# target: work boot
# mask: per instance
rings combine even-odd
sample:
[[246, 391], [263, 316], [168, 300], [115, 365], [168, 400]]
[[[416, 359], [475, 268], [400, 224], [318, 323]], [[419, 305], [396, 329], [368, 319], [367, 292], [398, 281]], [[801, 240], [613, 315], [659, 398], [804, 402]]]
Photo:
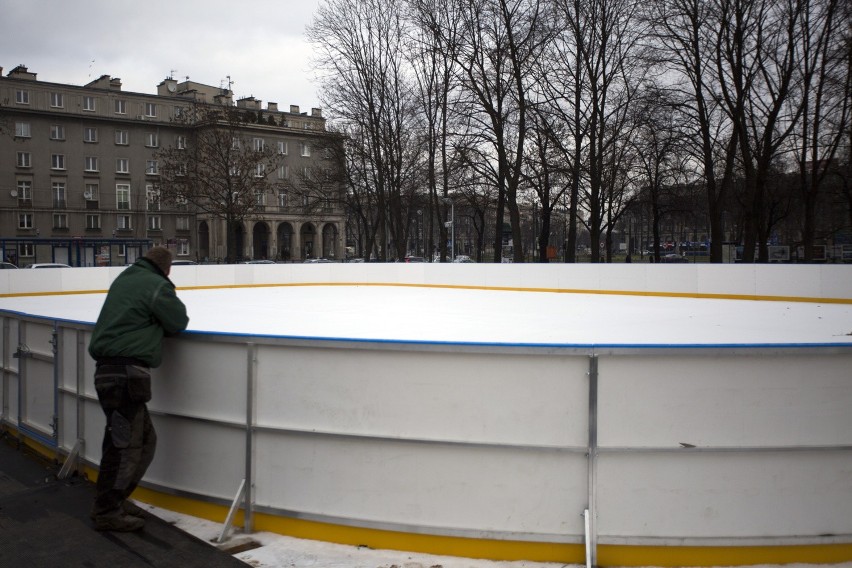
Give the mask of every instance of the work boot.
[[138, 506], [133, 502], [129, 500], [126, 500], [122, 502], [121, 508], [125, 514], [135, 517], [144, 517], [145, 512], [142, 508]]
[[97, 515], [94, 520], [95, 529], [99, 531], [130, 532], [139, 530], [143, 528], [145, 523], [143, 519], [126, 514], [123, 510], [119, 509], [105, 514]]

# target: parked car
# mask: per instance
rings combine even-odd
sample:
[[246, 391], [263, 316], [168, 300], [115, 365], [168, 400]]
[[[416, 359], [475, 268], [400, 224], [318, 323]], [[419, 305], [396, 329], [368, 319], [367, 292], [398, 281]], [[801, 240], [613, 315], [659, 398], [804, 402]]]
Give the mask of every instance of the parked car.
[[405, 263], [419, 263], [426, 262], [426, 259], [424, 257], [416, 256], [407, 256], [403, 259]]
[[685, 257], [677, 254], [668, 254], [661, 256], [660, 263], [687, 263], [690, 261]]
[[15, 269], [19, 268], [14, 264], [9, 262], [0, 262], [0, 269]]
[[239, 264], [276, 264], [276, 262], [271, 260], [264, 259], [261, 259], [257, 260], [249, 260], [243, 261]]
[[306, 263], [330, 263], [334, 262], [334, 261], [323, 258], [310, 258], [312, 259], [307, 259], [303, 262]]
[[71, 266], [67, 264], [61, 263], [35, 263], [29, 266], [30, 269], [53, 268], [70, 268]]
[[186, 259], [176, 259], [172, 261], [172, 266], [191, 265], [197, 265], [198, 263], [194, 261]]

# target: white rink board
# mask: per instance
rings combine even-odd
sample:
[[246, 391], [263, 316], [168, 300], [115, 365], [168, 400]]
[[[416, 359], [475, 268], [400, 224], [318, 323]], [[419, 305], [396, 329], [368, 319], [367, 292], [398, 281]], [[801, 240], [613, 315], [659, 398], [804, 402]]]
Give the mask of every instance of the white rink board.
[[[852, 534], [852, 290], [852, 266], [544, 265], [319, 265], [176, 266], [171, 275], [191, 315], [189, 332], [165, 342], [164, 365], [153, 372], [154, 399], [149, 403], [161, 440], [146, 482], [156, 489], [228, 504], [243, 478], [251, 474], [257, 510], [275, 515], [404, 532], [541, 542], [582, 542], [582, 509], [596, 508], [595, 536], [600, 543], [785, 544], [828, 542]], [[53, 379], [48, 332], [56, 321], [63, 339], [59, 354], [59, 446], [67, 452], [78, 436], [85, 440], [84, 460], [97, 464], [104, 421], [90, 380], [95, 366], [85, 351], [78, 362], [79, 338], [86, 342], [109, 283], [122, 269], [88, 268], [0, 273], [0, 293], [77, 291], [90, 293], [0, 297], [4, 318], [3, 421], [8, 425], [50, 426]], [[13, 358], [21, 319], [45, 359], [29, 365], [23, 409], [18, 409], [18, 359]], [[84, 376], [82, 392], [76, 393], [79, 368]]]

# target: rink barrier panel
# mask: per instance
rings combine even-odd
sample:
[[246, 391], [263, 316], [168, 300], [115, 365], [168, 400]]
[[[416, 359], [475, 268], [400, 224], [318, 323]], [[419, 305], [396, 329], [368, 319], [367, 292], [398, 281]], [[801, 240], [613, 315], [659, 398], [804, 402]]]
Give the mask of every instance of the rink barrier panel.
[[[191, 333], [168, 343], [164, 366], [154, 371], [155, 397], [150, 406], [161, 435], [160, 447], [139, 499], [221, 522], [241, 477], [251, 478], [254, 492], [247, 509], [251, 528], [342, 543], [474, 557], [582, 562], [582, 510], [590, 500], [595, 510], [598, 565], [705, 565], [796, 562], [840, 562], [852, 559], [850, 466], [852, 462], [852, 422], [842, 410], [852, 408], [851, 351], [845, 347], [811, 348], [646, 349], [522, 348], [307, 341]], [[3, 425], [52, 455], [66, 455], [79, 438], [85, 441], [80, 467], [92, 473], [98, 461], [103, 419], [91, 381], [95, 366], [84, 350], [92, 326], [3, 313]], [[531, 498], [523, 479], [551, 491], [519, 521], [506, 521], [507, 509], [491, 506], [483, 480], [503, 466], [499, 495], [519, 507]], [[722, 530], [750, 499], [761, 507], [775, 507], [770, 516], [745, 525], [746, 538]], [[545, 360], [545, 400], [535, 400], [512, 375]], [[233, 286], [275, 285], [281, 274], [234, 270]], [[800, 299], [807, 302], [814, 290], [831, 291], [831, 300], [846, 302], [850, 293], [809, 276]], [[548, 289], [553, 281], [532, 282], [527, 276], [500, 271], [489, 283], [504, 288], [512, 278], [526, 289]], [[719, 490], [713, 480], [721, 478], [733, 495], [725, 510], [711, 512], [704, 494]], [[94, 285], [81, 278], [58, 278], [77, 292], [109, 287], [99, 272]], [[476, 404], [492, 375], [499, 383], [493, 412]], [[180, 268], [195, 272], [194, 286], [210, 286], [205, 267], [176, 267], [172, 277], [181, 282]], [[444, 406], [483, 413], [479, 422], [453, 412], [448, 423], [437, 419]], [[465, 377], [485, 365], [461, 394], [447, 377]], [[329, 475], [332, 470], [352, 472], [353, 462], [367, 482]], [[409, 499], [405, 479], [415, 480], [423, 499]], [[506, 427], [499, 419], [508, 411], [517, 411], [516, 429]], [[666, 519], [663, 513], [686, 503], [682, 519]], [[418, 285], [401, 265], [396, 284]], [[464, 470], [465, 475], [453, 476], [434, 465], [444, 463]], [[594, 361], [598, 371], [596, 397], [588, 390]], [[373, 357], [389, 367], [381, 372], [366, 372]], [[383, 508], [375, 503], [386, 491], [397, 498]], [[434, 469], [419, 472], [418, 456], [428, 457]], [[14, 357], [21, 337], [29, 350], [23, 359]], [[731, 399], [706, 388], [719, 380]], [[314, 266], [288, 271], [306, 280]], [[740, 377], [739, 382], [720, 376], [719, 365]], [[669, 423], [655, 421], [663, 411], [676, 413]], [[422, 373], [435, 364], [445, 366], [442, 373]], [[362, 359], [353, 372], [346, 364], [350, 357]], [[222, 377], [216, 389], [209, 389], [209, 376]], [[474, 286], [467, 278], [456, 279], [452, 286]], [[788, 489], [774, 493], [766, 488], [775, 482]], [[381, 477], [390, 463], [399, 475]], [[190, 377], [194, 380], [163, 381], [164, 376]], [[834, 278], [851, 272], [819, 271]], [[371, 404], [374, 397], [400, 406]], [[630, 485], [618, 471], [632, 471]], [[399, 385], [399, 379], [413, 382], [410, 390]], [[713, 475], [701, 477], [709, 462]], [[698, 472], [697, 484], [684, 483]], [[793, 471], [780, 480], [771, 475]]]

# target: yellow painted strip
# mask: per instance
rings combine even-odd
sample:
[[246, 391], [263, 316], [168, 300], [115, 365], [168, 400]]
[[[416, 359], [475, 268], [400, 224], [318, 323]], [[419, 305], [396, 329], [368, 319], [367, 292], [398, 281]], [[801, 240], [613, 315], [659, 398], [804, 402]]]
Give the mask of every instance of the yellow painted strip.
[[[331, 524], [258, 513], [254, 517], [254, 530], [274, 533], [299, 538], [347, 545], [439, 555], [507, 561], [519, 560], [581, 564], [585, 562], [585, 545], [466, 538], [408, 533]], [[600, 545], [598, 549], [598, 566], [742, 566], [758, 564], [781, 564], [793, 562], [816, 564], [833, 564], [852, 561], [852, 542], [839, 544], [779, 546], [668, 546]], [[156, 506], [220, 523], [224, 521], [228, 511], [226, 507], [168, 495], [141, 488], [132, 497]], [[244, 520], [241, 511], [236, 517], [235, 524], [241, 526]]]
[[692, 567], [735, 566], [762, 564], [782, 564], [795, 563], [818, 564], [835, 564], [852, 560], [852, 544], [848, 543], [834, 544], [775, 546], [729, 546], [707, 547], [683, 546], [653, 546], [603, 545], [598, 547], [598, 565], [603, 566], [640, 566], [673, 567], [688, 566]]
[[[492, 291], [602, 295], [677, 298], [734, 300], [837, 304], [845, 304], [852, 305], [852, 298], [826, 298], [803, 296], [790, 296], [702, 293], [620, 290], [576, 289], [466, 285], [364, 282], [303, 282], [299, 283], [277, 283], [214, 285], [177, 287], [178, 290], [205, 290], [292, 287], [395, 287]], [[74, 291], [17, 293], [0, 294], [0, 298], [89, 294], [103, 294], [108, 290], [80, 290]]]

